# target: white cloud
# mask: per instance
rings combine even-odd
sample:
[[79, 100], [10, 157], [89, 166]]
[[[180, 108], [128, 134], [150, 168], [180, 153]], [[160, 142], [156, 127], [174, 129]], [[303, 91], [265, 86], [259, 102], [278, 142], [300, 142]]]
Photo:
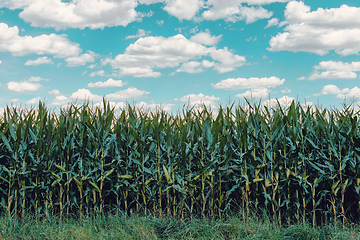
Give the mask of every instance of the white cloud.
[[179, 34], [168, 38], [162, 37], [147, 37], [138, 39], [136, 42], [128, 46], [123, 54], [119, 54], [113, 59], [109, 59], [103, 60], [103, 64], [111, 64], [114, 69], [119, 69], [119, 75], [132, 75], [136, 77], [156, 77], [160, 76], [160, 72], [154, 72], [153, 68], [172, 68], [177, 67], [182, 63], [186, 63], [193, 59], [198, 59], [209, 56], [217, 63], [212, 67], [216, 70], [221, 73], [235, 70], [235, 68], [244, 65], [246, 60], [243, 56], [236, 55], [226, 48], [220, 49], [213, 47], [206, 47], [198, 43], [188, 40], [183, 35]]
[[46, 64], [54, 64], [54, 63], [51, 58], [45, 57], [41, 57], [39, 58], [38, 58], [34, 60], [30, 60], [26, 61], [24, 65], [27, 66], [36, 66]]
[[216, 63], [205, 60], [201, 61], [203, 62], [191, 61], [187, 62], [183, 64], [182, 64], [180, 68], [176, 70], [176, 72], [180, 72], [195, 73], [200, 73], [204, 71], [204, 68], [210, 68], [216, 65], [214, 64]]
[[89, 52], [78, 56], [76, 56], [70, 57], [65, 59], [66, 63], [67, 61], [67, 66], [74, 67], [79, 66], [83, 66], [90, 62], [94, 62], [97, 55], [97, 54], [91, 51], [87, 51]]
[[349, 92], [349, 89], [347, 88], [342, 90], [337, 87], [338, 86], [332, 85], [327, 85], [323, 87], [320, 93], [316, 94], [314, 94], [314, 96], [331, 95], [337, 94], [336, 95]]
[[360, 87], [359, 89], [356, 85], [355, 87], [351, 89], [347, 88], [341, 89], [334, 85], [327, 85], [325, 86], [324, 86], [320, 92], [321, 93], [314, 94], [314, 96], [331, 95], [336, 95], [336, 98], [345, 98], [349, 99], [354, 98], [360, 98]]
[[116, 93], [105, 95], [106, 99], [111, 100], [122, 100], [137, 99], [145, 96], [146, 95], [150, 94], [150, 93], [133, 87], [129, 87], [128, 89], [115, 92]]
[[184, 20], [189, 20], [195, 17], [198, 12], [203, 8], [204, 4], [204, 0], [139, 0], [140, 5], [141, 4], [148, 4], [161, 3], [165, 3], [165, 6], [162, 8], [171, 15], [181, 20], [186, 19]]
[[56, 96], [56, 97], [50, 104], [50, 105], [55, 106], [59, 106], [64, 105], [69, 103], [70, 101], [66, 96], [60, 95], [62, 96]]
[[54, 55], [55, 57], [64, 58], [71, 56], [75, 56], [79, 54], [81, 50], [78, 43], [74, 43], [69, 41], [64, 34], [60, 35], [54, 34], [47, 35], [45, 34], [38, 36], [34, 37], [30, 36], [19, 36], [19, 30], [17, 26], [11, 27], [4, 23], [0, 23], [0, 52], [10, 52], [14, 55], [18, 56], [22, 56], [34, 53], [40, 55], [48, 54], [50, 55]]
[[201, 32], [194, 35], [190, 38], [190, 41], [204, 45], [208, 46], [212, 46], [217, 45], [220, 40], [221, 40], [222, 36], [223, 35], [215, 36], [211, 35], [210, 31], [208, 29], [204, 32]]
[[31, 99], [26, 102], [27, 103], [25, 104], [32, 105], [39, 103], [39, 100], [40, 102], [42, 98], [41, 97], [37, 97], [32, 99]]
[[33, 91], [37, 91], [41, 86], [42, 85], [36, 82], [32, 82], [28, 81], [18, 82], [12, 81], [7, 83], [7, 89], [12, 91], [19, 92]]
[[100, 81], [95, 83], [90, 83], [89, 82], [88, 87], [93, 87], [91, 88], [98, 87], [96, 88], [107, 87], [121, 87], [125, 85], [125, 83], [123, 81], [119, 80], [115, 80], [111, 78], [110, 77], [107, 81], [103, 82]]
[[218, 89], [232, 90], [243, 89], [254, 89], [263, 88], [276, 87], [283, 84], [285, 81], [285, 79], [280, 79], [276, 77], [273, 76], [268, 78], [267, 77], [263, 78], [231, 78], [223, 80], [220, 82], [215, 84], [211, 84], [213, 88]]
[[271, 91], [265, 88], [261, 88], [259, 89], [253, 89], [249, 90], [244, 93], [240, 94], [237, 94], [236, 97], [250, 99], [255, 99], [268, 97]]
[[44, 79], [40, 77], [32, 76], [26, 81], [17, 82], [15, 81], [11, 81], [7, 83], [7, 89], [12, 91], [19, 92], [28, 92], [37, 91], [42, 85], [39, 83], [37, 82], [44, 81], [49, 81], [46, 79]]
[[239, 0], [240, 2], [249, 4], [250, 5], [264, 5], [274, 3], [283, 3], [291, 1], [289, 0]]
[[[337, 95], [337, 98], [345, 98], [349, 99], [354, 98], [360, 98], [360, 88], [359, 88], [355, 86], [354, 88], [350, 89], [348, 93], [344, 94], [341, 93]], [[343, 91], [346, 89], [341, 90]]]
[[159, 104], [153, 103], [149, 104], [145, 102], [141, 102], [133, 105], [138, 109], [146, 110], [155, 111], [159, 109], [165, 111], [171, 111], [173, 106], [176, 106], [173, 104]]
[[215, 65], [214, 69], [218, 71], [219, 73], [223, 73], [233, 71], [238, 67], [239, 67], [245, 64], [246, 60], [247, 59], [243, 56], [237, 55], [229, 51], [227, 47], [220, 49], [211, 48], [210, 55], [212, 59], [218, 62], [219, 63]]
[[96, 101], [94, 102], [100, 101], [104, 98], [100, 96], [92, 94], [88, 89], [78, 89], [76, 92], [72, 93], [72, 95], [70, 97], [71, 100], [89, 101]]
[[53, 95], [56, 96], [61, 94], [59, 90], [58, 89], [54, 89], [48, 92], [49, 95]]
[[323, 71], [325, 72], [320, 72], [322, 73], [315, 72], [310, 75], [308, 79], [310, 80], [323, 79], [353, 79], [357, 78], [357, 74], [355, 72], [343, 71]]
[[138, 5], [137, 1], [133, 0], [72, 0], [65, 2], [58, 0], [33, 0], [31, 1], [22, 1], [25, 3], [13, 4], [13, 7], [24, 9], [19, 14], [20, 18], [21, 18], [35, 27], [51, 27], [57, 30], [69, 28], [76, 28], [83, 29], [87, 27], [94, 29], [116, 26], [126, 26], [130, 23], [140, 19], [140, 15], [135, 9]]
[[2, 61], [0, 59], [0, 64], [2, 64]]
[[143, 29], [138, 29], [138, 31], [136, 35], [130, 35], [124, 38], [126, 39], [130, 39], [139, 38], [147, 36], [152, 32], [150, 31], [146, 31]]
[[[110, 108], [115, 108], [115, 110], [122, 109], [126, 109], [127, 107], [127, 105], [123, 102], [116, 102], [118, 103], [111, 101], [106, 102], [110, 105]], [[99, 102], [92, 104], [90, 107], [93, 109], [102, 109], [103, 111], [104, 107], [103, 102]]]
[[189, 94], [179, 99], [174, 99], [177, 101], [185, 102], [190, 104], [191, 105], [204, 105], [214, 107], [216, 106], [216, 101], [220, 100], [220, 98], [213, 96], [215, 95], [209, 96], [207, 96], [202, 93], [198, 94]]
[[356, 62], [346, 63], [339, 61], [338, 62], [332, 61], [323, 61], [313, 68], [317, 69], [335, 71], [360, 71], [360, 62]]
[[263, 106], [267, 106], [271, 108], [275, 108], [280, 106], [281, 107], [285, 107], [290, 106], [293, 101], [295, 101], [295, 98], [286, 96], [284, 96], [278, 99], [270, 99], [263, 102]]
[[[218, 0], [137, 0], [70, 0], [66, 2], [58, 0], [49, 0], [45, 1], [41, 0], [1, 0], [0, 7], [6, 7], [12, 9], [24, 9], [20, 12], [19, 16], [27, 22], [30, 22], [32, 26], [41, 27], [52, 27], [58, 30], [68, 28], [78, 28], [82, 29], [88, 27], [92, 29], [116, 26], [127, 26], [130, 22], [141, 20], [142, 17], [151, 15], [136, 12], [135, 8], [140, 4], [147, 4], [164, 3], [163, 10], [167, 12], [171, 15], [181, 20], [188, 20], [195, 19], [198, 14], [202, 9], [206, 9], [202, 17], [209, 20], [224, 19], [228, 21], [232, 21], [245, 20], [250, 23], [260, 19], [271, 17], [272, 13], [259, 6], [279, 2], [287, 2], [290, 0], [227, 0], [229, 1]], [[256, 5], [256, 7], [250, 7], [242, 5]]]
[[101, 76], [105, 76], [105, 74], [104, 70], [98, 70], [100, 71], [93, 72], [89, 74], [90, 77]]
[[161, 74], [160, 72], [154, 72], [152, 68], [148, 66], [141, 66], [139, 67], [120, 67], [119, 69], [120, 71], [120, 75], [130, 75], [134, 77], [140, 77], [138, 78], [145, 77], [151, 77], [156, 78], [162, 75]]
[[[216, 20], [223, 19], [229, 22], [235, 22], [240, 21], [244, 19], [247, 24], [252, 23], [260, 19], [264, 19], [269, 18], [274, 14], [260, 6], [255, 7], [253, 6], [247, 7], [249, 6], [243, 6], [242, 3], [247, 2], [252, 2], [248, 1], [235, 0], [231, 1], [213, 0], [214, 1], [207, 1], [207, 7], [210, 8], [202, 13], [202, 17], [206, 20]], [[260, 5], [258, 2], [253, 4]]]
[[12, 10], [19, 9], [19, 8], [23, 8], [28, 5], [31, 1], [32, 0], [0, 0], [0, 8], [8, 8]]
[[277, 18], [273, 18], [269, 20], [268, 19], [268, 23], [265, 27], [265, 29], [268, 28], [275, 26], [277, 26], [279, 23], [279, 19]]
[[353, 62], [349, 63], [338, 61], [339, 62], [333, 61], [322, 61], [318, 65], [314, 66], [315, 71], [310, 75], [308, 79], [310, 80], [323, 79], [353, 79], [357, 78], [357, 74], [356, 72], [360, 71], [360, 62]]
[[312, 107], [313, 106], [313, 102], [307, 102], [303, 104], [301, 104], [301, 105], [304, 110], [308, 110], [307, 109]]
[[166, 5], [163, 9], [171, 15], [175, 16], [176, 17], [181, 20], [184, 19], [189, 20], [195, 17], [196, 15], [199, 11], [204, 5], [204, 1], [202, 0], [165, 0], [166, 4]]
[[344, 56], [354, 54], [358, 54], [360, 50], [360, 18], [358, 17], [360, 13], [360, 8], [343, 5], [339, 8], [333, 8], [327, 9], [319, 8], [315, 11], [311, 11], [310, 6], [305, 5], [304, 2], [292, 1], [287, 4], [285, 12], [285, 18], [288, 25], [284, 28], [285, 32], [278, 34], [270, 39], [268, 51], [289, 51], [296, 52], [300, 51], [311, 52], [320, 55], [324, 55], [333, 49], [337, 53]]

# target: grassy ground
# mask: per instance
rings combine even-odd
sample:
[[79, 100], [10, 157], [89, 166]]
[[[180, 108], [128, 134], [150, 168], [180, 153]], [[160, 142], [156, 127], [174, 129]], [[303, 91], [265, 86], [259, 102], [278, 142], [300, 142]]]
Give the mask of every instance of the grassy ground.
[[108, 215], [110, 216], [85, 217], [81, 220], [77, 220], [69, 218], [61, 222], [57, 219], [49, 220], [39, 220], [29, 217], [21, 220], [4, 217], [0, 217], [0, 239], [96, 239], [137, 239], [141, 240], [150, 239], [292, 239], [317, 239], [321, 240], [328, 239], [360, 239], [360, 226], [354, 225], [350, 225], [343, 227], [340, 223], [321, 227], [313, 228], [308, 224], [285, 226], [281, 226], [271, 221], [267, 218], [262, 218], [262, 220], [253, 220], [256, 218], [250, 218], [246, 222], [235, 216], [229, 218], [225, 220], [201, 220], [197, 219], [189, 220], [182, 220], [171, 218], [164, 218], [142, 217], [137, 216], [129, 217], [125, 217], [121, 215]]

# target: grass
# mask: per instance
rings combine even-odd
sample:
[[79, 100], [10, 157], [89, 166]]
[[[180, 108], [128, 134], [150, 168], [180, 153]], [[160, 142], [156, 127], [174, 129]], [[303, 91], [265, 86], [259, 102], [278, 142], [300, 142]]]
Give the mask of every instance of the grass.
[[20, 219], [5, 217], [0, 217], [0, 239], [100, 239], [139, 239], [143, 240], [148, 239], [280, 239], [318, 240], [333, 239], [360, 239], [360, 226], [353, 224], [344, 226], [340, 223], [313, 228], [310, 224], [301, 224], [286, 226], [282, 226], [271, 220], [267, 217], [251, 217], [246, 221], [242, 221], [240, 216], [234, 215], [221, 220], [179, 219], [164, 217], [160, 218], [137, 216], [126, 217], [120, 214], [113, 215], [100, 215], [96, 217], [92, 217], [88, 216], [81, 219], [70, 218], [66, 218], [62, 221], [56, 218], [37, 220], [30, 216]]

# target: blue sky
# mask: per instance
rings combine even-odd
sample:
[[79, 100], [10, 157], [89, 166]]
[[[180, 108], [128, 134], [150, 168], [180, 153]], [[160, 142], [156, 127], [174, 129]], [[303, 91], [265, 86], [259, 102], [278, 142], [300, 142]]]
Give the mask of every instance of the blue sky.
[[353, 0], [344, 1], [324, 0], [291, 1], [285, 0], [88, 0], [0, 0], [0, 108], [10, 105], [31, 106], [42, 100], [51, 108], [59, 108], [71, 102], [89, 100], [96, 104], [104, 97], [114, 105], [121, 107], [126, 103], [139, 104], [147, 108], [154, 108], [159, 104], [164, 110], [175, 111], [185, 104], [203, 103], [214, 107], [232, 102], [244, 102], [244, 97], [258, 101], [262, 99], [263, 104], [274, 105], [277, 99], [284, 107], [294, 99], [303, 104], [341, 108], [342, 102], [360, 99], [359, 77], [360, 69], [360, 2]]

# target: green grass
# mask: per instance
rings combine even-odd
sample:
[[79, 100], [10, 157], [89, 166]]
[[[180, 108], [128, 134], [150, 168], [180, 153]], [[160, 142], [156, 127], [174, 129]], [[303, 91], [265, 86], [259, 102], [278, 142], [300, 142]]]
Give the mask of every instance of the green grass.
[[311, 224], [302, 224], [286, 226], [282, 226], [271, 220], [267, 217], [253, 217], [249, 218], [245, 221], [241, 220], [240, 216], [234, 215], [221, 220], [179, 219], [165, 217], [161, 218], [135, 216], [127, 217], [118, 214], [116, 215], [100, 215], [96, 217], [83, 217], [82, 219], [66, 218], [60, 222], [59, 218], [54, 218], [38, 220], [28, 216], [22, 219], [18, 218], [0, 217], [0, 239], [93, 239], [186, 239], [292, 239], [290, 240], [299, 239], [303, 240], [310, 239], [317, 239], [321, 240], [330, 239], [360, 239], [360, 227], [357, 225], [347, 225], [343, 226], [341, 223], [312, 228]]

